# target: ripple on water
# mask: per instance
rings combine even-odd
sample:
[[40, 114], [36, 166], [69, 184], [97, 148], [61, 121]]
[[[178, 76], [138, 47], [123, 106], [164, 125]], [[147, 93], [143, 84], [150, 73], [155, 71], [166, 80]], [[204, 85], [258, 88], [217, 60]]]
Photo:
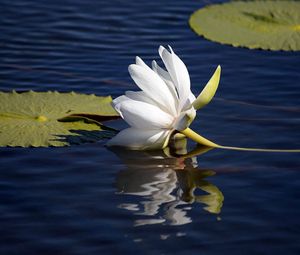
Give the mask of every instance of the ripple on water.
[[[131, 254], [135, 252], [150, 254], [193, 254], [201, 252], [205, 254], [283, 254], [298, 254], [300, 249], [298, 242], [299, 230], [299, 156], [295, 154], [264, 154], [214, 150], [190, 159], [169, 158], [164, 154], [155, 154], [108, 150], [102, 142], [73, 147], [40, 149], [0, 148], [0, 223], [1, 229], [0, 254]], [[118, 96], [128, 90], [137, 90], [128, 74], [127, 66], [134, 61], [135, 54], [143, 57], [147, 63], [158, 58], [157, 49], [160, 44], [171, 45], [187, 65], [191, 76], [193, 93], [198, 94], [218, 64], [222, 64], [222, 79], [215, 99], [209, 106], [202, 109], [193, 125], [195, 130], [221, 144], [241, 146], [277, 147], [281, 148], [300, 147], [299, 122], [299, 61], [300, 53], [276, 52], [242, 49], [216, 44], [197, 36], [188, 28], [187, 21], [191, 12], [211, 1], [122, 1], [118, 0], [106, 1], [47, 1], [3, 1], [0, 23], [0, 90], [55, 90]], [[124, 124], [107, 123], [123, 128]]]

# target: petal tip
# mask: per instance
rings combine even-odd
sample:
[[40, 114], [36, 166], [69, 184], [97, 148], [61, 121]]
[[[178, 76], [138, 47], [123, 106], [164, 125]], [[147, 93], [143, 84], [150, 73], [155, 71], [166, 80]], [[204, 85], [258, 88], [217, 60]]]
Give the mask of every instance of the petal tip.
[[153, 71], [154, 70], [158, 69], [157, 68], [157, 63], [154, 59], [151, 63]]
[[135, 64], [131, 64], [128, 66], [128, 70], [130, 74], [136, 69], [137, 65]]
[[174, 52], [171, 46], [169, 44], [168, 47], [171, 53], [174, 54]]
[[138, 56], [136, 56], [135, 59], [136, 65], [142, 66], [146, 66], [145, 62], [142, 60], [143, 59]]
[[165, 49], [164, 46], [160, 45], [158, 51], [161, 51]]
[[162, 55], [165, 49], [162, 45], [160, 45], [158, 51], [161, 58], [162, 56]]

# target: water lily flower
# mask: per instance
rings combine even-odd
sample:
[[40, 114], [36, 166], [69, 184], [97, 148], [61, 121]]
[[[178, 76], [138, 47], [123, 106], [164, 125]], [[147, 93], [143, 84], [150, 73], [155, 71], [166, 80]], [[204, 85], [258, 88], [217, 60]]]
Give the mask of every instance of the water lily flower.
[[129, 72], [136, 85], [142, 90], [136, 92], [128, 91], [123, 95], [113, 100], [113, 106], [120, 115], [130, 126], [130, 127], [120, 132], [107, 143], [108, 146], [124, 146], [133, 149], [141, 150], [152, 149], [162, 149], [166, 148], [172, 135], [178, 132], [200, 144], [207, 147], [243, 151], [270, 152], [292, 152], [299, 153], [300, 149], [272, 149], [236, 147], [219, 145], [203, 137], [189, 128], [189, 126], [196, 116], [196, 111], [209, 103], [212, 99], [218, 87], [222, 67], [218, 66], [216, 70], [202, 91], [196, 99], [190, 88], [190, 80], [188, 71], [185, 65], [169, 46], [169, 51], [160, 45], [159, 50], [159, 54], [167, 70], [162, 69], [154, 60], [152, 63], [152, 69], [145, 64], [141, 58], [136, 57], [136, 64], [129, 65]]
[[[199, 136], [188, 128], [196, 115], [196, 110], [204, 106], [209, 103], [216, 91], [220, 77], [220, 66], [216, 71], [197, 99], [190, 90], [190, 79], [188, 71], [184, 63], [174, 52], [169, 45], [169, 51], [160, 45], [158, 52], [167, 70], [162, 69], [154, 60], [152, 63], [152, 69], [143, 62], [142, 58], [136, 57], [136, 63], [129, 65], [129, 72], [136, 85], [142, 90], [136, 92], [128, 91], [123, 95], [113, 100], [113, 106], [120, 115], [130, 126], [130, 127], [120, 132], [107, 143], [108, 146], [124, 146], [133, 149], [139, 150], [165, 148], [168, 144], [171, 135], [178, 131], [189, 137], [197, 137], [199, 143]], [[202, 144], [209, 146], [215, 145], [215, 144], [203, 138]]]

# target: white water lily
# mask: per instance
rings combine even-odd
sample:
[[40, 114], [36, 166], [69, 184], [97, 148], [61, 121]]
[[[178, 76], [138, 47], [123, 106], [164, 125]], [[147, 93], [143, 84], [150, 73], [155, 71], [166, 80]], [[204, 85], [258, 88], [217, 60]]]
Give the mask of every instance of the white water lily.
[[[136, 84], [142, 91], [133, 92], [129, 91], [123, 95], [113, 100], [113, 106], [120, 115], [131, 127], [123, 130], [108, 142], [107, 146], [123, 146], [139, 150], [163, 148], [167, 146], [171, 135], [176, 131], [181, 132], [187, 136], [188, 127], [194, 119], [196, 115], [196, 109], [200, 108], [207, 104], [212, 98], [217, 88], [220, 76], [220, 67], [218, 67], [218, 73], [214, 75], [196, 100], [190, 88], [190, 79], [188, 71], [185, 65], [179, 57], [175, 54], [169, 45], [170, 52], [160, 45], [159, 50], [159, 54], [167, 70], [162, 69], [154, 60], [152, 63], [152, 69], [145, 64], [141, 58], [136, 57], [136, 64], [129, 65], [129, 73]], [[215, 77], [213, 82], [210, 81]]]
[[159, 50], [159, 54], [167, 70], [167, 71], [158, 66], [154, 60], [152, 63], [152, 69], [145, 64], [140, 57], [136, 57], [136, 64], [129, 65], [129, 73], [136, 84], [142, 91], [135, 92], [129, 91], [123, 95], [113, 100], [114, 107], [120, 115], [131, 127], [124, 130], [119, 133], [106, 144], [109, 146], [124, 146], [133, 149], [143, 150], [150, 149], [161, 149], [167, 146], [171, 135], [177, 131], [189, 138], [200, 144], [208, 147], [244, 151], [271, 152], [292, 152], [299, 153], [300, 149], [288, 149], [286, 150], [278, 149], [249, 148], [226, 146], [220, 145], [210, 141], [189, 128], [189, 126], [196, 116], [196, 109], [200, 109], [209, 103], [212, 99], [218, 87], [222, 67], [218, 66], [216, 70], [202, 91], [196, 99], [192, 93], [190, 87], [190, 78], [186, 66], [179, 57], [175, 54], [169, 45], [170, 52], [160, 45]]

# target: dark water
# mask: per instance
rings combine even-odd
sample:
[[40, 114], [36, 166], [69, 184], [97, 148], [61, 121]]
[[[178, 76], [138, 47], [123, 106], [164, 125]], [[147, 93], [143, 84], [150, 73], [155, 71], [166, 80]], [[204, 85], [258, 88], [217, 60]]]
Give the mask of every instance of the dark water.
[[[135, 252], [152, 254], [300, 254], [300, 189], [299, 154], [281, 154], [214, 150], [188, 159], [170, 158], [162, 152], [144, 152], [112, 151], [103, 146], [105, 141], [71, 147], [40, 149], [0, 148], [0, 254], [131, 254]], [[100, 1], [93, 0], [53, 1], [10, 1], [2, 0], [0, 22], [0, 89], [6, 91], [14, 89], [22, 91], [31, 89], [40, 91], [55, 90], [118, 96], [127, 90], [136, 89], [127, 72], [127, 66], [134, 61], [134, 56], [139, 55], [147, 61], [158, 58], [157, 49], [160, 44], [170, 44], [187, 65], [191, 75], [193, 93], [198, 94], [218, 64], [222, 65], [223, 70], [221, 83], [215, 100], [198, 114], [197, 120], [193, 124], [193, 129], [216, 142], [227, 145], [284, 148], [300, 148], [299, 88], [300, 74], [300, 52], [271, 52], [229, 47], [207, 41], [195, 35], [187, 25], [189, 14], [209, 1], [125, 1], [120, 0]], [[124, 127], [121, 122], [107, 124]]]

